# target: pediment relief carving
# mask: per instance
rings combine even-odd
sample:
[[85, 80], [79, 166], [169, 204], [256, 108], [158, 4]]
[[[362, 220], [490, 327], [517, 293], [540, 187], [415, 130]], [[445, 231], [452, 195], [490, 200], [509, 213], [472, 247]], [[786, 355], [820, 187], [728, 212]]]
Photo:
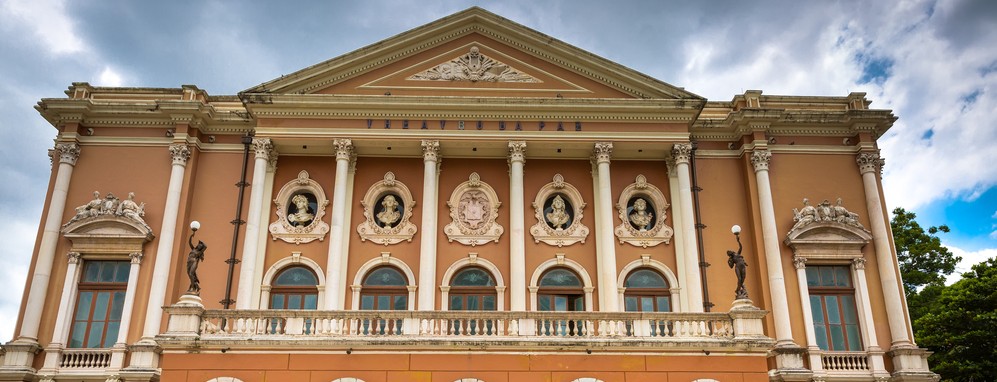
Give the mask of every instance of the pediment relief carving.
[[525, 83], [541, 83], [542, 81], [502, 62], [481, 53], [478, 46], [472, 45], [467, 53], [437, 65], [429, 69], [417, 73], [407, 78], [409, 80], [432, 81], [506, 82]]
[[462, 183], [455, 189], [447, 203], [450, 210], [451, 222], [443, 228], [450, 242], [456, 241], [466, 245], [475, 246], [492, 241], [497, 242], [504, 231], [503, 227], [496, 222], [498, 215], [498, 209], [501, 204], [498, 200], [497, 194], [491, 186], [481, 180], [478, 173], [474, 172], [469, 175], [469, 180]]
[[279, 239], [289, 243], [299, 244], [312, 242], [317, 239], [323, 241], [325, 236], [329, 231], [329, 225], [322, 220], [329, 202], [326, 197], [323, 189], [318, 182], [310, 178], [307, 171], [302, 170], [297, 177], [284, 185], [280, 190], [274, 200], [277, 220], [268, 226], [273, 240]]
[[862, 248], [872, 240], [872, 234], [858, 222], [858, 215], [843, 208], [840, 197], [834, 207], [826, 200], [815, 207], [810, 205], [808, 200], [804, 199], [804, 207], [800, 210], [794, 209], [794, 219], [796, 223], [787, 236], [784, 243], [792, 249], [796, 255], [804, 258], [831, 259], [848, 259], [862, 257]]
[[417, 230], [415, 224], [410, 221], [416, 203], [408, 187], [396, 179], [392, 172], [387, 172], [382, 180], [377, 182], [371, 186], [361, 203], [363, 208], [365, 221], [356, 227], [362, 241], [370, 240], [383, 245], [397, 244], [402, 241], [411, 241]]
[[665, 224], [666, 218], [666, 210], [670, 206], [660, 189], [649, 183], [644, 175], [638, 175], [635, 181], [624, 189], [617, 204], [618, 213], [621, 223], [614, 231], [620, 243], [625, 243], [644, 248], [657, 245], [663, 243], [668, 244], [674, 233], [673, 229]]
[[144, 211], [144, 203], [139, 204], [134, 201], [134, 193], [130, 193], [127, 199], [122, 201], [109, 192], [105, 197], [101, 198], [99, 192], [94, 191], [94, 200], [76, 208], [76, 213], [62, 228], [63, 235], [72, 242], [73, 251], [77, 252], [126, 253], [141, 252], [143, 244], [152, 240], [155, 236], [150, 227], [143, 221]]
[[583, 210], [586, 205], [582, 199], [580, 192], [572, 185], [566, 182], [561, 174], [556, 174], [551, 182], [543, 186], [538, 193], [532, 205], [535, 210], [536, 224], [531, 227], [530, 231], [536, 242], [542, 242], [560, 247], [574, 244], [579, 242], [584, 243], [589, 233], [589, 228], [582, 224]]

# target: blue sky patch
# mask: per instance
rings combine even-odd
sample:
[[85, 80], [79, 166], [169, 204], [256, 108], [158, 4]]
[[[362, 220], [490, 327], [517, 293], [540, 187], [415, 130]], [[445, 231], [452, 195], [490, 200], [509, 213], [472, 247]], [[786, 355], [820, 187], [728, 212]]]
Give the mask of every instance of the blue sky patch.
[[864, 53], [860, 53], [856, 56], [856, 60], [862, 65], [863, 72], [859, 80], [860, 84], [874, 83], [881, 84], [890, 76], [890, 70], [894, 64], [894, 60], [884, 57], [874, 57]]
[[923, 227], [935, 226], [945, 224], [951, 228], [951, 233], [941, 233], [942, 242], [970, 251], [975, 251], [987, 248], [997, 247], [997, 235], [991, 235], [997, 228], [997, 186], [989, 188], [978, 197], [970, 201], [963, 197], [959, 197], [940, 199], [916, 210], [917, 220]]

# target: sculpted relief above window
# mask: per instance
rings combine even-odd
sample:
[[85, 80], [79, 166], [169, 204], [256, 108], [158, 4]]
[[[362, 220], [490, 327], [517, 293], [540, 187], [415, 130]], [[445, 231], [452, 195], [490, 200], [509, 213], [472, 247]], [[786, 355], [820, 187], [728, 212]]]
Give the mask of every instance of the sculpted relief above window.
[[276, 207], [277, 220], [268, 227], [274, 241], [280, 239], [286, 242], [295, 244], [308, 243], [317, 239], [321, 241], [329, 231], [329, 225], [322, 221], [328, 201], [322, 188], [317, 182], [309, 178], [309, 174], [304, 170], [299, 173], [297, 178], [289, 182], [283, 186], [274, 200]]
[[363, 241], [369, 240], [384, 245], [396, 244], [403, 241], [411, 241], [417, 230], [416, 226], [410, 221], [415, 203], [414, 199], [407, 186], [395, 179], [395, 175], [391, 172], [387, 172], [382, 180], [372, 185], [361, 202], [363, 207], [365, 220], [357, 227], [357, 231]]
[[617, 207], [621, 224], [615, 228], [615, 233], [621, 243], [626, 243], [645, 248], [663, 243], [668, 244], [673, 234], [673, 229], [665, 224], [666, 216], [666, 209], [670, 206], [662, 192], [655, 186], [647, 182], [646, 177], [642, 175], [638, 175], [635, 182], [625, 188], [621, 194]]
[[497, 242], [505, 229], [497, 223], [498, 209], [501, 204], [494, 189], [486, 183], [481, 181], [478, 173], [474, 172], [469, 176], [469, 180], [462, 183], [454, 190], [448, 203], [452, 222], [446, 225], [444, 231], [447, 235], [450, 242], [457, 241], [463, 244], [474, 246], [492, 241]]
[[552, 182], [543, 186], [538, 193], [533, 205], [537, 222], [530, 230], [536, 242], [542, 242], [560, 247], [574, 244], [579, 242], [584, 243], [590, 229], [582, 224], [583, 210], [585, 206], [580, 193], [575, 187], [564, 181], [562, 174], [556, 174]]

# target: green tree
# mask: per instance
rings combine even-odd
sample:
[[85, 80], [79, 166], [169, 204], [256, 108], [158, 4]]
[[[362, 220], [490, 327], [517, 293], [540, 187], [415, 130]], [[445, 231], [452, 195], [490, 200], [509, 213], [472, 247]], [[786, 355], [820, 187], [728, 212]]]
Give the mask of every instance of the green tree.
[[[962, 259], [942, 246], [940, 239], [935, 235], [939, 232], [949, 232], [947, 225], [931, 226], [925, 231], [915, 220], [916, 214], [897, 207], [893, 212], [891, 224], [904, 286], [909, 304], [917, 303], [925, 298], [918, 299], [916, 296], [922, 288], [930, 285], [943, 286], [946, 276], [954, 272], [956, 264]], [[921, 307], [910, 306], [912, 313]]]
[[934, 352], [929, 361], [932, 366], [932, 370], [938, 373], [947, 381], [997, 381], [997, 316], [997, 259], [990, 259], [972, 267], [972, 271], [963, 274], [963, 279], [948, 287], [938, 287], [940, 292], [933, 304], [924, 307], [924, 314], [914, 322], [915, 334], [918, 339], [918, 343]]

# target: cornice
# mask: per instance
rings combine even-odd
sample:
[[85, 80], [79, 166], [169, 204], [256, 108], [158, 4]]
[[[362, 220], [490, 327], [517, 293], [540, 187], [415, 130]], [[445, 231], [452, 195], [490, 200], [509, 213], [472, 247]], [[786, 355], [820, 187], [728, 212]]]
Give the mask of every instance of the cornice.
[[34, 107], [52, 126], [59, 126], [69, 120], [79, 123], [84, 126], [114, 126], [164, 128], [174, 127], [178, 124], [189, 124], [195, 127], [220, 133], [229, 130], [234, 133], [250, 130], [255, 122], [250, 119], [244, 109], [236, 109], [229, 106], [220, 109], [200, 101], [157, 100], [143, 101], [118, 101], [83, 99], [43, 99]]
[[698, 113], [702, 100], [582, 99], [475, 97], [379, 96], [303, 95], [258, 95], [257, 101], [247, 105], [256, 118], [294, 118], [371, 119], [450, 120], [454, 119], [475, 120], [546, 120], [669, 123], [691, 123]]
[[758, 124], [768, 124], [764, 129], [767, 136], [816, 136], [849, 137], [854, 136], [860, 132], [869, 132], [878, 137], [887, 131], [898, 118], [889, 110], [843, 110], [839, 111], [819, 110], [753, 109], [744, 109], [737, 111], [731, 111], [724, 119], [710, 118], [700, 118], [694, 122], [690, 130], [694, 140], [735, 140], [753, 131]]

